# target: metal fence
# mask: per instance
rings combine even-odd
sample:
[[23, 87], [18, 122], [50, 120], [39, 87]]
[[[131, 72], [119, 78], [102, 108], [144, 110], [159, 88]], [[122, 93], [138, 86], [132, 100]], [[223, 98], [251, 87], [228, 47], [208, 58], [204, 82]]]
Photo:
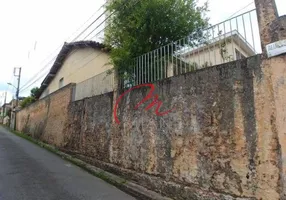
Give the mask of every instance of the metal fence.
[[256, 11], [255, 9], [229, 19], [206, 29], [200, 30], [184, 38], [149, 52], [134, 59], [133, 63], [131, 63], [132, 67], [129, 67], [134, 71], [126, 73], [126, 77], [124, 78], [124, 82], [121, 82], [122, 86], [127, 87], [145, 83], [152, 82], [191, 71], [228, 62], [252, 56], [261, 52], [260, 39]]
[[114, 73], [108, 73], [108, 71], [106, 71], [93, 77], [82, 82], [77, 84], [75, 88], [75, 97], [74, 99], [75, 101], [80, 100], [85, 98], [94, 96], [102, 94], [113, 91], [114, 87]]

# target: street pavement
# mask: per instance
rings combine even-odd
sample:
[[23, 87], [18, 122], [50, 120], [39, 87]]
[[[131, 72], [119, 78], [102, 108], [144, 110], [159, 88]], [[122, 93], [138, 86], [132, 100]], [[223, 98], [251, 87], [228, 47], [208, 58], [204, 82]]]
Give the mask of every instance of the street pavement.
[[111, 185], [91, 175], [80, 168], [43, 149], [38, 146], [7, 131], [7, 130], [0, 126], [0, 200], [134, 200], [136, 199], [128, 195]]

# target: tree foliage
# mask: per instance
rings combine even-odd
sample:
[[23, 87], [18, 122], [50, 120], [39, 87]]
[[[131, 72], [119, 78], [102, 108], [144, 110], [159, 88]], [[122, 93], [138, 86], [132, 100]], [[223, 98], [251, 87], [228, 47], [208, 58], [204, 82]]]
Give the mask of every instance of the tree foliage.
[[30, 96], [24, 98], [22, 102], [20, 104], [21, 107], [24, 108], [33, 103], [36, 101], [38, 96], [39, 96], [40, 90], [38, 87], [34, 87], [36, 88], [31, 89], [30, 94]]
[[30, 93], [31, 91], [31, 95], [30, 96], [34, 98], [36, 101], [37, 99], [40, 95], [39, 95], [41, 91], [40, 92], [40, 88], [36, 87], [32, 89], [31, 89]]
[[26, 97], [25, 97], [21, 103], [20, 105], [23, 109], [24, 108], [33, 103], [34, 102], [35, 102], [34, 98], [30, 96]]
[[208, 20], [205, 16], [207, 9], [207, 4], [200, 7], [196, 5], [196, 0], [117, 0], [113, 0], [107, 7], [108, 11], [113, 14], [111, 19], [109, 21], [109, 25], [106, 29], [105, 38], [105, 43], [112, 47], [111, 56], [112, 63], [119, 73], [119, 75], [127, 71], [131, 71], [129, 63], [136, 57], [160, 47], [177, 40], [192, 34], [199, 29], [207, 26]]

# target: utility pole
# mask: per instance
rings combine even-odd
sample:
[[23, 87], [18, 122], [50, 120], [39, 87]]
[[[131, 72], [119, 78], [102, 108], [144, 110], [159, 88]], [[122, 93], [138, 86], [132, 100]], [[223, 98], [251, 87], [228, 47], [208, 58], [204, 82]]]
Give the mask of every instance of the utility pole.
[[[16, 109], [18, 107], [19, 93], [20, 82], [21, 76], [21, 67], [19, 68], [14, 68], [14, 76], [18, 77], [18, 81], [16, 93]], [[16, 71], [17, 73], [17, 69], [19, 69], [19, 73], [17, 75]]]
[[[11, 115], [11, 120], [13, 120], [13, 124], [11, 124], [13, 129], [16, 130], [16, 110], [18, 106], [19, 96], [20, 78], [21, 80], [21, 66], [20, 68], [14, 68], [14, 76], [18, 78], [18, 82], [16, 90], [16, 104], [15, 108], [14, 106], [12, 106], [12, 111], [11, 113], [12, 117]], [[18, 69], [18, 73], [17, 74], [17, 69]], [[13, 102], [11, 103], [13, 104]]]

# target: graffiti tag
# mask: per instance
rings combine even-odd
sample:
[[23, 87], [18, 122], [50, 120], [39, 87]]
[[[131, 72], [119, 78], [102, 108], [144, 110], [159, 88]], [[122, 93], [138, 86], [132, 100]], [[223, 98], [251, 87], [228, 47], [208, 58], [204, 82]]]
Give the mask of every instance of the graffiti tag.
[[156, 115], [159, 116], [163, 116], [167, 114], [173, 110], [174, 109], [172, 109], [162, 112], [159, 111], [162, 104], [162, 101], [159, 100], [159, 96], [157, 94], [153, 94], [155, 88], [154, 84], [150, 84], [142, 84], [131, 88], [119, 96], [119, 97], [116, 102], [113, 112], [116, 124], [120, 124], [120, 122], [117, 115], [117, 112], [120, 100], [127, 94], [133, 90], [136, 89], [143, 87], [148, 87], [150, 88], [150, 92], [148, 93], [146, 97], [137, 104], [134, 109], [137, 110], [142, 104], [150, 99], [153, 99], [151, 103], [145, 108], [146, 111], [150, 109], [154, 106], [157, 105], [155, 112]]

